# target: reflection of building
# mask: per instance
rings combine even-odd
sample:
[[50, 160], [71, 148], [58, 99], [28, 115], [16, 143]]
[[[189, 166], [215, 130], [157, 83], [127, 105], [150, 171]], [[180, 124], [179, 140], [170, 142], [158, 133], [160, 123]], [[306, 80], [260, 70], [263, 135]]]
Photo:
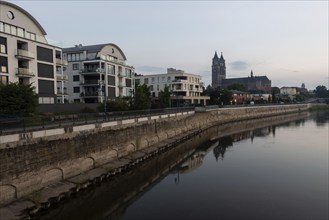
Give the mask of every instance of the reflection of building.
[[121, 49], [116, 44], [106, 44], [83, 46], [81, 44], [70, 48], [63, 49], [63, 56], [67, 59], [69, 64], [65, 72], [70, 76], [67, 85], [70, 101], [88, 103], [98, 103], [103, 101], [105, 97], [111, 98], [119, 97], [132, 96], [134, 85], [134, 68], [126, 63], [126, 57]]
[[201, 81], [201, 76], [189, 73], [187, 73], [182, 70], [177, 70], [173, 68], [168, 68], [166, 74], [162, 74], [146, 75], [145, 76], [141, 75], [136, 76], [136, 82], [142, 85], [145, 84], [149, 86], [151, 94], [155, 98], [159, 96], [159, 92], [164, 90], [165, 86], [169, 87], [169, 89], [172, 93], [171, 100], [172, 106], [179, 106], [193, 104], [197, 104], [206, 105], [206, 101], [211, 98], [207, 96], [201, 96], [203, 83]]
[[252, 69], [249, 77], [233, 78], [226, 79], [226, 73], [225, 58], [224, 60], [222, 53], [220, 58], [218, 58], [217, 53], [216, 51], [212, 62], [212, 86], [215, 87], [221, 87], [225, 88], [233, 84], [239, 84], [243, 85], [246, 89], [247, 91], [258, 90], [268, 92], [272, 91], [271, 90], [271, 81], [266, 77], [268, 76], [255, 76], [254, 77]]
[[26, 11], [18, 6], [8, 2], [0, 1], [0, 83], [6, 84], [10, 82], [19, 82], [25, 84], [31, 84], [35, 87], [35, 91], [38, 95], [40, 104], [55, 103], [57, 95], [60, 102], [64, 102], [64, 94], [57, 92], [57, 87], [63, 88], [63, 82], [67, 78], [63, 73], [63, 66], [67, 64], [62, 58], [62, 52], [61, 48], [49, 44], [46, 38], [46, 32], [34, 17]]
[[187, 173], [192, 171], [196, 169], [202, 165], [202, 162], [205, 154], [204, 154], [201, 152], [197, 152], [195, 153], [181, 164], [179, 168], [179, 171], [182, 173]]

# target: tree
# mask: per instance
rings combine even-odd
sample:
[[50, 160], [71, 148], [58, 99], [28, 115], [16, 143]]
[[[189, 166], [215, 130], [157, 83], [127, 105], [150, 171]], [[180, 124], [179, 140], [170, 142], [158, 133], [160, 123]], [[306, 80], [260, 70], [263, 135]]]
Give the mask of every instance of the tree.
[[246, 91], [246, 89], [244, 85], [237, 83], [233, 83], [235, 84], [232, 84], [226, 88], [229, 90], [233, 90], [242, 91]]
[[212, 105], [219, 105], [221, 104], [220, 99], [220, 89], [219, 87], [213, 88], [212, 86], [208, 85], [206, 89], [203, 91], [202, 95], [204, 96], [208, 96], [210, 97], [209, 104]]
[[231, 104], [232, 96], [232, 92], [226, 89], [224, 89], [220, 91], [220, 98], [221, 102], [225, 105]]
[[159, 92], [159, 104], [160, 108], [165, 108], [170, 106], [170, 99], [171, 93], [168, 86], [166, 85], [164, 89], [164, 90]]
[[329, 90], [326, 90], [328, 89], [324, 86], [322, 85], [320, 86], [321, 85], [317, 86], [314, 92], [315, 92], [316, 96], [316, 97], [321, 98], [329, 98]]
[[[129, 109], [129, 98], [131, 97], [125, 97], [123, 98], [117, 98], [108, 100], [106, 104], [106, 110], [107, 112], [122, 111], [128, 111]], [[97, 108], [99, 112], [103, 112], [104, 110], [104, 103], [100, 103]]]
[[133, 110], [150, 109], [151, 105], [151, 94], [149, 89], [147, 85], [145, 84], [142, 85], [136, 84], [135, 88], [135, 92], [132, 104], [132, 108]]
[[272, 97], [272, 101], [277, 101], [277, 95], [280, 94], [280, 89], [277, 87], [272, 87], [271, 91]]
[[35, 112], [36, 107], [38, 104], [38, 97], [35, 92], [34, 89], [31, 84], [25, 85], [26, 84], [16, 83], [10, 83], [6, 85], [0, 83], [0, 112], [3, 113], [31, 113]]

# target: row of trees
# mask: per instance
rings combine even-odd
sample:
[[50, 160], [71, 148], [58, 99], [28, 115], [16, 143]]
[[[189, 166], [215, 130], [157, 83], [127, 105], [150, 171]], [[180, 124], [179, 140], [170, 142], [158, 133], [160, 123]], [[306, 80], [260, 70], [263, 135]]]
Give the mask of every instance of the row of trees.
[[[169, 89], [170, 88], [166, 86], [163, 91], [161, 91], [160, 90], [158, 99], [152, 99], [152, 96], [149, 88], [146, 84], [142, 85], [136, 84], [135, 89], [134, 96], [132, 97], [126, 97], [111, 99], [107, 101], [106, 106], [106, 111], [110, 112], [113, 111], [118, 111], [137, 110], [161, 108], [165, 108], [170, 107], [170, 99], [171, 93]], [[104, 111], [105, 109], [104, 103], [101, 103], [98, 107], [99, 112], [100, 111]]]

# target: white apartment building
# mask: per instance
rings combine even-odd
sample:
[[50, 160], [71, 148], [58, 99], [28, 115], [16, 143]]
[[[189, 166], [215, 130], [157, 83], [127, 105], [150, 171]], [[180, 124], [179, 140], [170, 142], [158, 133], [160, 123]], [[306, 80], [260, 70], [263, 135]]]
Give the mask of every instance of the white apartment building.
[[26, 84], [32, 84], [35, 88], [35, 90], [39, 97], [39, 103], [44, 104], [55, 103], [58, 95], [60, 103], [64, 101], [64, 94], [57, 93], [57, 87], [63, 88], [63, 82], [66, 78], [63, 74], [63, 67], [66, 63], [62, 58], [62, 52], [61, 48], [49, 44], [45, 36], [46, 32], [34, 17], [25, 10], [14, 4], [0, 0], [0, 83], [6, 84], [10, 82], [18, 82]]
[[171, 106], [181, 106], [193, 104], [197, 104], [206, 105], [206, 101], [211, 98], [207, 96], [201, 96], [203, 83], [201, 81], [201, 76], [194, 74], [186, 73], [182, 70], [177, 70], [173, 68], [168, 68], [166, 74], [142, 75], [136, 77], [136, 82], [142, 85], [145, 84], [149, 86], [151, 94], [155, 98], [159, 96], [159, 92], [164, 90], [165, 86], [168, 86], [172, 94], [171, 97]]
[[68, 76], [68, 80], [65, 84], [64, 88], [66, 93], [69, 94], [69, 102], [96, 103], [100, 103], [104, 100], [110, 98], [132, 96], [134, 88], [134, 68], [126, 63], [126, 57], [122, 50], [117, 45], [109, 43], [109, 44], [90, 45], [90, 46], [77, 45], [74, 47], [63, 49], [63, 58], [68, 60], [68, 65], [64, 72]]

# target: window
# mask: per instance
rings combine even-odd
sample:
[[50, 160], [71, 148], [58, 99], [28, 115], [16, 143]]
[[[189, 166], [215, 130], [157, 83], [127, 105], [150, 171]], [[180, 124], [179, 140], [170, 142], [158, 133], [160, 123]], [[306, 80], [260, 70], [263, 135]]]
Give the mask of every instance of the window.
[[80, 93], [80, 87], [73, 87], [73, 93]]
[[72, 61], [76, 61], [76, 54], [72, 54]]
[[72, 69], [74, 70], [78, 70], [79, 69], [79, 65], [80, 64], [76, 63], [72, 65]]
[[4, 76], [0, 75], [0, 85], [1, 83], [5, 85], [8, 84], [8, 76]]
[[38, 65], [38, 76], [41, 77], [50, 78], [54, 78], [54, 67], [53, 65], [49, 65], [41, 63], [36, 64]]
[[153, 76], [152, 78], [152, 84], [156, 83], [155, 82], [155, 78]]
[[38, 46], [37, 47], [37, 59], [41, 61], [49, 62], [53, 63], [53, 50], [51, 49], [46, 48]]
[[170, 82], [171, 81], [171, 77], [167, 77], [167, 82]]
[[108, 64], [108, 73], [114, 75], [115, 75], [115, 66], [113, 65]]
[[80, 76], [78, 75], [73, 75], [73, 80], [74, 82], [79, 81], [80, 81]]
[[69, 61], [73, 60], [71, 58], [71, 54], [68, 54], [67, 56], [67, 60]]
[[148, 78], [145, 78], [144, 80], [144, 84], [148, 84], [149, 82], [148, 83]]
[[54, 94], [54, 81], [50, 80], [40, 80], [39, 78], [38, 83], [39, 95], [44, 96], [53, 96]]
[[8, 58], [6, 57], [0, 56], [0, 72], [3, 73], [8, 73]]

